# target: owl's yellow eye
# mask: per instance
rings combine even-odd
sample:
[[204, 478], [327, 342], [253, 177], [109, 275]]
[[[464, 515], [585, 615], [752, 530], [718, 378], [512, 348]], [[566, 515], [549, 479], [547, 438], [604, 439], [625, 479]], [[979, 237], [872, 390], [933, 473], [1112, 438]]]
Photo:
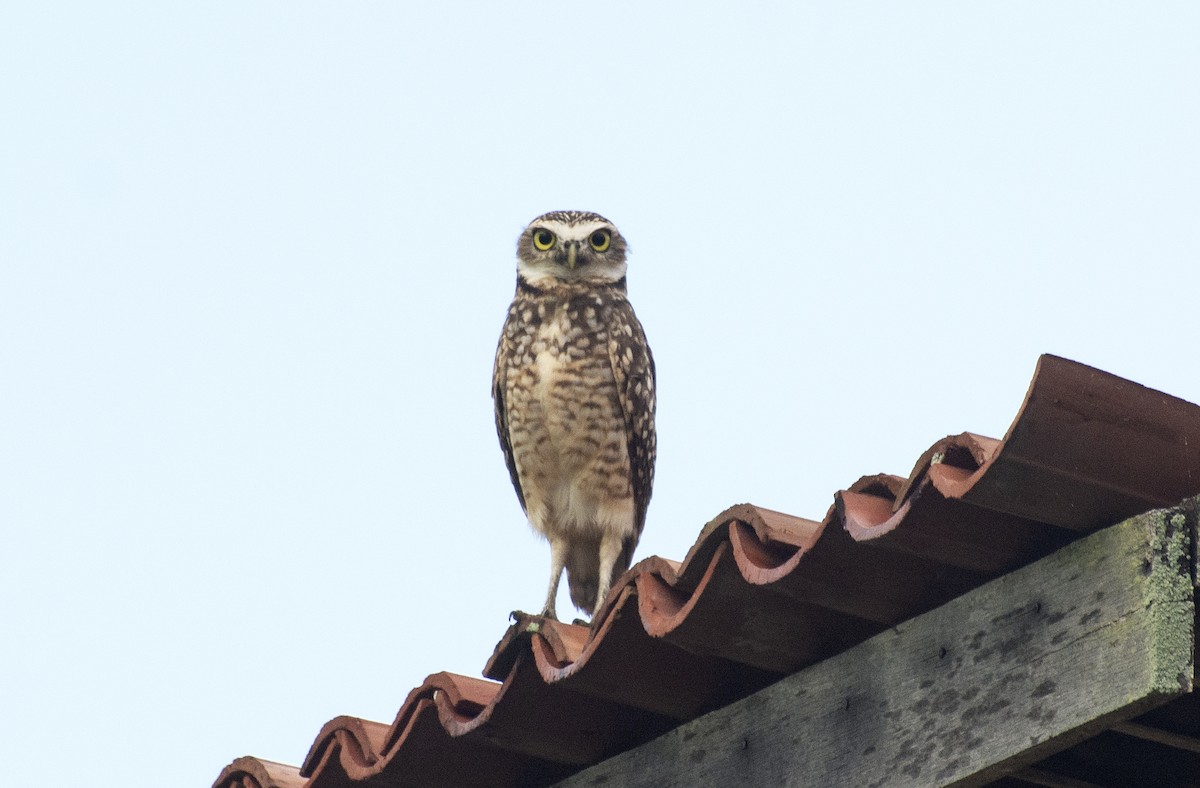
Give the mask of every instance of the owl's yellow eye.
[[603, 252], [607, 250], [611, 243], [611, 234], [606, 230], [597, 230], [590, 235], [589, 242], [592, 248], [598, 252]]
[[550, 249], [554, 246], [556, 239], [554, 234], [548, 230], [540, 228], [533, 232], [532, 239], [535, 246], [538, 250], [545, 251]]

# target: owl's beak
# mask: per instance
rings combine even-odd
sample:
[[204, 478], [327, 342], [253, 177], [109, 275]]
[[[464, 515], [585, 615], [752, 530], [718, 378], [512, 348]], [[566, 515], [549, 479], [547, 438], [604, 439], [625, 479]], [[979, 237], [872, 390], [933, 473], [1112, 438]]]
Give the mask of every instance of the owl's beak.
[[567, 264], [569, 269], [573, 271], [576, 267], [577, 253], [578, 248], [576, 244], [572, 243], [567, 246]]

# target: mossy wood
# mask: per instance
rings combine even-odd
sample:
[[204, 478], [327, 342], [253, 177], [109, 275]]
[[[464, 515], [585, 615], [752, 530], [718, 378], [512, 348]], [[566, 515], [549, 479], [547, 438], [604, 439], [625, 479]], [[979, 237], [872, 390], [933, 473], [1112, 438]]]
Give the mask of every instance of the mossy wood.
[[1007, 575], [731, 705], [683, 725], [664, 736], [591, 767], [558, 784], [564, 788], [588, 786], [888, 786], [976, 785], [1001, 777], [1192, 689], [1194, 678], [1194, 504], [1185, 507], [1148, 513], [1092, 534], [1031, 565]]

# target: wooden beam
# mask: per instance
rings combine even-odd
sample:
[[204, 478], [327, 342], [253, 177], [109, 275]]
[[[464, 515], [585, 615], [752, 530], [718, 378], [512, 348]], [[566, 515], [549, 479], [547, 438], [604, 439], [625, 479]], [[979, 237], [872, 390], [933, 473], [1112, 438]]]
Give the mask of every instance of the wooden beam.
[[1030, 767], [1017, 771], [1012, 776], [1022, 781], [1047, 788], [1104, 788], [1094, 783], [1064, 776]]
[[1194, 509], [1189, 507], [1148, 513], [1088, 536], [1031, 565], [1011, 573], [731, 705], [691, 721], [657, 739], [588, 768], [559, 783], [561, 787], [611, 786], [788, 785], [920, 786], [977, 785], [1002, 777], [1192, 689], [1195, 595], [1192, 578]]
[[1145, 740], [1152, 741], [1189, 752], [1200, 754], [1200, 738], [1197, 738], [1131, 722], [1121, 722], [1112, 727], [1113, 731]]

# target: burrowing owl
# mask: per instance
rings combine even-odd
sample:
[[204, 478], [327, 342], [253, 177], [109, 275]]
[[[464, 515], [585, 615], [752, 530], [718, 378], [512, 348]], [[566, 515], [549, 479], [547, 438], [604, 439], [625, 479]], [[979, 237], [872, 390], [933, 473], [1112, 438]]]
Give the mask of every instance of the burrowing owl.
[[627, 568], [643, 527], [652, 488], [656, 451], [654, 362], [643, 331], [626, 296], [626, 242], [611, 222], [593, 212], [557, 211], [538, 216], [522, 233], [517, 244], [517, 286], [497, 348], [493, 381], [496, 426], [511, 479], [530, 524], [550, 541], [551, 573], [543, 614], [556, 618], [555, 603], [562, 570], [566, 568], [572, 603], [590, 615], [600, 607], [613, 581]]

